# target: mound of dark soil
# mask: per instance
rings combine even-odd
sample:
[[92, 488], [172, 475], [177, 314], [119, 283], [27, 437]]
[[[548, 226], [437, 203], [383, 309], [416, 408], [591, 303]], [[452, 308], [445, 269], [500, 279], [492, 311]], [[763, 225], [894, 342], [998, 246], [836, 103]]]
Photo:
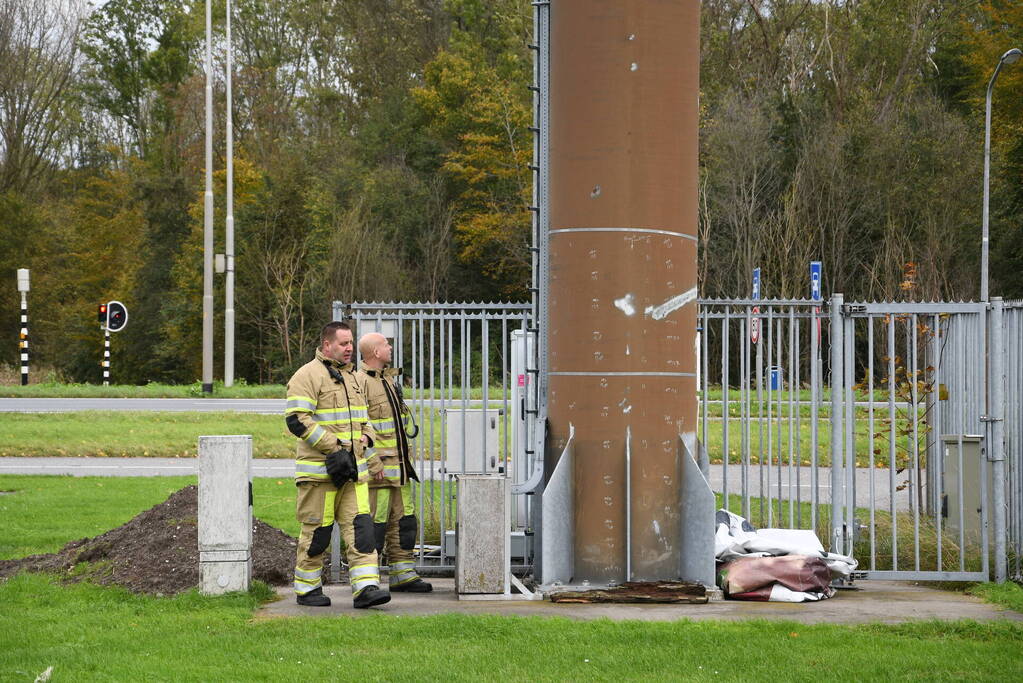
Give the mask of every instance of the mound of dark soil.
[[[152, 594], [174, 594], [198, 586], [200, 578], [197, 527], [197, 487], [192, 485], [175, 492], [165, 501], [141, 513], [125, 524], [94, 538], [81, 539], [69, 543], [57, 553], [30, 556], [19, 560], [0, 560], [0, 579], [22, 571], [39, 571], [57, 573], [69, 581], [89, 580], [96, 583], [120, 585], [134, 592]], [[296, 540], [276, 528], [254, 518], [252, 552], [253, 578], [271, 585], [291, 584], [296, 555]], [[329, 552], [324, 575], [329, 576]]]

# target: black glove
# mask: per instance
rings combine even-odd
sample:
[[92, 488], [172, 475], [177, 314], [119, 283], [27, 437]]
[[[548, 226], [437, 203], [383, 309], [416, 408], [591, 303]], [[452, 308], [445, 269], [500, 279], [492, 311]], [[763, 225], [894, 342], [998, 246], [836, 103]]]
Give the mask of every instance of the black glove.
[[354, 454], [349, 448], [342, 447], [326, 456], [326, 469], [334, 485], [340, 489], [345, 483], [358, 481], [358, 471]]

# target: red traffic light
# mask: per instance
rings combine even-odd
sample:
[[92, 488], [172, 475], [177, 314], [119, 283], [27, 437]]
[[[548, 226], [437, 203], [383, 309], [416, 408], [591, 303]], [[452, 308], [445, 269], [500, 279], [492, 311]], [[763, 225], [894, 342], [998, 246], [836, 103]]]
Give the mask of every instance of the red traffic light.
[[107, 303], [101, 303], [98, 307], [98, 321], [105, 324], [107, 321]]

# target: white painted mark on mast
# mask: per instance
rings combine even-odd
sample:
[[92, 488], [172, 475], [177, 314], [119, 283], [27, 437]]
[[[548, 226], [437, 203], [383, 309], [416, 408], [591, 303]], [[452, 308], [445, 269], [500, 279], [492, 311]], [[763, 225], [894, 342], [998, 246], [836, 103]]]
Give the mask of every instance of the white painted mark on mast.
[[644, 312], [655, 320], [660, 320], [676, 310], [697, 299], [697, 288], [695, 287], [686, 292], [675, 296], [669, 299], [657, 307], [650, 306], [646, 308]]

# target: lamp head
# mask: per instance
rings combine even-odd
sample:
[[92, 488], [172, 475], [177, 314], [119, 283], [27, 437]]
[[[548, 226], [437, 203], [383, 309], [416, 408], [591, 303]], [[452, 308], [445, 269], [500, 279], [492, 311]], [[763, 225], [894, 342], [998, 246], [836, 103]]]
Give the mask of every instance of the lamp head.
[[1000, 61], [1005, 64], [1013, 64], [1019, 60], [1023, 53], [1019, 48], [1012, 48], [1003, 54]]

